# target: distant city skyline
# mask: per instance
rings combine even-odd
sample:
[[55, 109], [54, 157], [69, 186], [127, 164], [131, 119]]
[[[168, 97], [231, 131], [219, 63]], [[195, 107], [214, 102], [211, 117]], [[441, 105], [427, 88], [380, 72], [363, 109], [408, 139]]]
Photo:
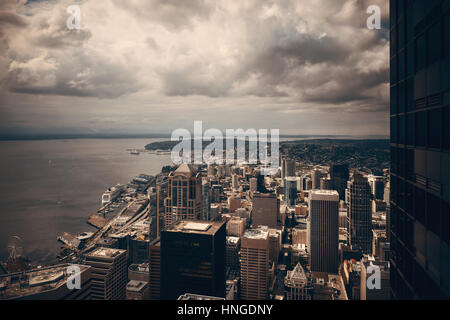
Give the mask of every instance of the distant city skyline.
[[[56, 134], [163, 134], [201, 119], [209, 128], [279, 128], [281, 134], [330, 135], [388, 135], [389, 75], [388, 1], [323, 0], [314, 2], [276, 1], [217, 2], [208, 0], [168, 1], [153, 0], [140, 5], [138, 1], [123, 3], [117, 0], [99, 1], [23, 1], [7, 0], [0, 3], [0, 114], [0, 135], [26, 134], [31, 135]], [[382, 15], [382, 30], [369, 30], [366, 25], [368, 5], [379, 5]], [[81, 30], [69, 30], [66, 25], [68, 5], [78, 4], [81, 9]]]

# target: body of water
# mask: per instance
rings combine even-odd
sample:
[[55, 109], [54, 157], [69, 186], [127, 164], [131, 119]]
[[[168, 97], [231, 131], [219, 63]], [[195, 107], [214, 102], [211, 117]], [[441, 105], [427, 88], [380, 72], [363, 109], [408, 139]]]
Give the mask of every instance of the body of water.
[[147, 153], [132, 155], [126, 149], [132, 148], [141, 149], [148, 143], [168, 139], [76, 139], [72, 140], [8, 141], [0, 142], [1, 153], [0, 164], [0, 260], [8, 258], [7, 243], [11, 236], [19, 236], [22, 240], [23, 254], [35, 262], [48, 263], [54, 261], [60, 245], [55, 238], [65, 232], [74, 234], [94, 230], [86, 222], [89, 215], [96, 212], [101, 205], [101, 195], [107, 188], [120, 183], [127, 183], [135, 176], [142, 173], [153, 175], [159, 173], [162, 167], [171, 163], [169, 155], [159, 155]]

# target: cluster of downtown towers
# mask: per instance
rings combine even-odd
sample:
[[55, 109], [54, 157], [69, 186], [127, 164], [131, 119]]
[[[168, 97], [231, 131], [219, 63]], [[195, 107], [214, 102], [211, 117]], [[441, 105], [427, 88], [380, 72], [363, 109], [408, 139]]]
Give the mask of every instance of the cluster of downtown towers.
[[389, 230], [391, 273], [390, 277], [391, 295], [392, 299], [450, 299], [450, 1], [430, 0], [390, 0], [390, 97], [391, 160]]

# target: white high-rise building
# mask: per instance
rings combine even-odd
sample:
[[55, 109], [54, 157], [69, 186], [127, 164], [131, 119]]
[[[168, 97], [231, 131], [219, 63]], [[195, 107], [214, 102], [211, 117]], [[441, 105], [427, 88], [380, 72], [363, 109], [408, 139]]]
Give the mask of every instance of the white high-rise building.
[[334, 274], [338, 273], [339, 259], [339, 240], [338, 236], [339, 232], [339, 195], [337, 191], [333, 190], [312, 190], [309, 195], [308, 239], [308, 246], [310, 254], [310, 261], [311, 271], [316, 272], [322, 272]]

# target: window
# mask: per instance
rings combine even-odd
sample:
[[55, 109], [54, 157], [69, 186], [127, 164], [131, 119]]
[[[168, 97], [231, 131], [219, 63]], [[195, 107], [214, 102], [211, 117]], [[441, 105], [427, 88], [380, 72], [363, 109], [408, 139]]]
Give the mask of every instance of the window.
[[425, 213], [425, 202], [426, 200], [425, 191], [419, 188], [415, 188], [415, 210], [414, 214], [415, 218], [419, 221], [424, 225], [425, 225], [426, 216]]
[[415, 109], [414, 92], [414, 77], [412, 77], [408, 79], [406, 85], [406, 90], [407, 102], [406, 100], [407, 108], [406, 106], [407, 111], [410, 111]]
[[450, 55], [450, 12], [446, 14], [443, 20], [443, 33], [444, 33], [442, 38], [443, 38], [444, 56], [446, 56]]
[[390, 64], [390, 80], [392, 84], [394, 84], [398, 81], [397, 74], [397, 57], [395, 57], [391, 59]]
[[441, 24], [439, 23], [435, 23], [428, 31], [428, 64], [430, 65], [439, 60], [441, 56]]
[[407, 126], [407, 131], [406, 144], [410, 145], [414, 145], [414, 114], [408, 114], [407, 117], [407, 123], [406, 128]]
[[406, 58], [406, 76], [409, 77], [414, 75], [414, 44], [412, 43], [410, 43], [406, 48], [405, 54]]
[[415, 45], [415, 66], [416, 72], [420, 71], [422, 69], [426, 66], [426, 40], [425, 33], [418, 38], [417, 39]]
[[440, 235], [440, 199], [437, 197], [431, 194], [427, 194], [427, 225], [428, 229], [429, 229], [437, 235]]
[[445, 149], [450, 150], [450, 125], [448, 125], [450, 122], [450, 106], [444, 109], [444, 123], [446, 124], [444, 127], [444, 148], [447, 148]]
[[403, 80], [398, 86], [399, 90], [398, 97], [398, 112], [401, 113], [405, 112], [406, 94], [405, 95], [406, 89], [406, 84]]
[[399, 141], [397, 142], [404, 144], [405, 144], [406, 140], [405, 137], [406, 128], [405, 123], [405, 118], [407, 118], [403, 115], [402, 114], [399, 118]]
[[391, 120], [391, 141], [395, 143], [398, 141], [397, 134], [397, 117], [391, 117], [390, 122]]
[[405, 38], [405, 19], [403, 18], [399, 21], [398, 26], [398, 49], [400, 50], [404, 48], [405, 46], [406, 39]]
[[390, 100], [391, 114], [397, 114], [397, 86], [393, 86], [395, 87], [391, 87], [391, 95]]
[[428, 134], [429, 146], [432, 147], [439, 148], [441, 147], [442, 125], [442, 109], [438, 108], [440, 109], [436, 109], [429, 111], [428, 120]]
[[427, 140], [427, 121], [426, 112], [424, 111], [416, 113], [416, 124], [415, 137], [415, 141], [416, 145], [421, 146], [426, 146]]

